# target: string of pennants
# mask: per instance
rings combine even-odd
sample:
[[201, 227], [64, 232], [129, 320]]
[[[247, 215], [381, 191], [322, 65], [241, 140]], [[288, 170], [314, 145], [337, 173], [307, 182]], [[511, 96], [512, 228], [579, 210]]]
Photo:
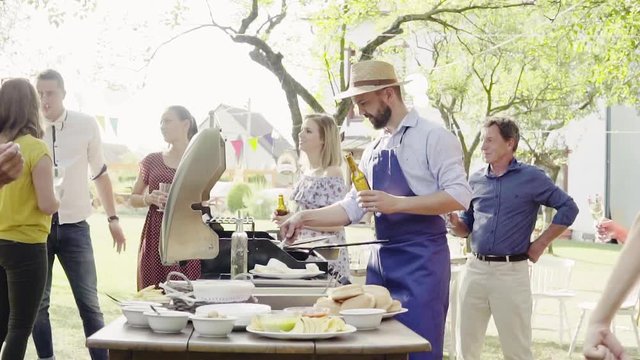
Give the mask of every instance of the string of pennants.
[[96, 120], [103, 131], [107, 132], [108, 130], [106, 126], [108, 124], [114, 135], [117, 136], [118, 134], [118, 125], [119, 119], [117, 118], [111, 117], [107, 118], [101, 115], [97, 115], [95, 116]]
[[228, 141], [232, 146], [237, 161], [240, 162], [245, 143], [245, 140], [248, 145], [250, 149], [255, 152], [257, 150], [260, 139], [264, 139], [270, 147], [270, 151], [273, 152], [275, 141], [275, 134], [277, 138], [277, 133], [268, 133], [264, 135], [260, 136], [245, 137], [238, 135], [236, 139]]

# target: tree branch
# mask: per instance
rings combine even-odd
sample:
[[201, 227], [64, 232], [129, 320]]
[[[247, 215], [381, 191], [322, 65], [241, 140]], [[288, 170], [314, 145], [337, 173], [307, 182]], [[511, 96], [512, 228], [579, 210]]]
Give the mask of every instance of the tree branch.
[[239, 34], [245, 34], [248, 28], [258, 16], [258, 0], [253, 0], [251, 10], [249, 14], [241, 21], [241, 25], [238, 31]]
[[182, 32], [161, 43], [152, 53], [149, 58], [146, 59], [145, 64], [142, 68], [138, 69], [139, 71], [146, 67], [155, 57], [160, 49], [174, 41], [179, 38], [185, 35], [203, 28], [215, 26], [225, 31], [232, 30], [231, 28], [218, 26], [214, 24], [202, 24]]
[[466, 12], [477, 10], [491, 10], [502, 9], [525, 6], [534, 4], [527, 2], [514, 3], [501, 5], [472, 5], [460, 8], [439, 8], [440, 4], [435, 6], [429, 11], [419, 14], [408, 14], [397, 17], [390, 26], [379, 35], [364, 46], [361, 50], [361, 55], [360, 60], [368, 60], [372, 58], [374, 51], [380, 46], [403, 32], [401, 27], [405, 23], [415, 21], [437, 22], [434, 16], [442, 14], [462, 14]]

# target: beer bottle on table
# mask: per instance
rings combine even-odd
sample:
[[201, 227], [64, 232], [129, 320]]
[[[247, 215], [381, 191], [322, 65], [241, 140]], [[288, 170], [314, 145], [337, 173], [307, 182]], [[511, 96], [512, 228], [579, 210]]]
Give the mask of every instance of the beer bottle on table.
[[350, 169], [351, 179], [354, 186], [357, 191], [371, 190], [364, 173], [359, 169], [351, 153], [345, 154], [345, 157], [347, 162]]
[[288, 214], [290, 212], [289, 211], [286, 206], [284, 201], [284, 197], [281, 193], [278, 197], [278, 204], [276, 210], [276, 214], [279, 216], [283, 216]]

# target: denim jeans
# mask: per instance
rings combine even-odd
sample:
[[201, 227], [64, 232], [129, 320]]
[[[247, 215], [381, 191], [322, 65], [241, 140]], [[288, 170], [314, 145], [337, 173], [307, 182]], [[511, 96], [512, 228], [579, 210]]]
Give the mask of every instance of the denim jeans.
[[31, 333], [43, 292], [47, 273], [47, 257], [45, 244], [29, 244], [4, 240], [0, 240], [0, 348], [4, 342], [2, 354], [2, 360], [15, 359], [23, 359], [25, 352], [29, 335]]
[[[51, 326], [49, 317], [49, 313], [52, 278], [52, 269], [56, 254], [69, 281], [71, 289], [83, 323], [86, 338], [105, 326], [104, 321], [97, 297], [97, 278], [89, 227], [86, 221], [61, 225], [57, 223], [57, 216], [54, 215], [52, 225], [47, 244], [48, 254], [48, 266], [49, 272], [43, 297], [33, 331], [33, 338], [39, 358], [44, 359], [52, 358], [54, 356]], [[92, 360], [108, 359], [107, 349], [88, 349]]]

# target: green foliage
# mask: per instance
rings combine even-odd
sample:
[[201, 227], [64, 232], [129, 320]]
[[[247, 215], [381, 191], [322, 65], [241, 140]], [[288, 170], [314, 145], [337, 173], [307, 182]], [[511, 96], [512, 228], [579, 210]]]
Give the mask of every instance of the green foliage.
[[266, 185], [267, 181], [265, 176], [261, 174], [256, 174], [248, 177], [247, 182], [248, 180], [248, 183], [263, 187]]
[[227, 197], [227, 207], [232, 214], [234, 214], [239, 210], [247, 208], [246, 202], [252, 194], [252, 190], [248, 184], [242, 183], [238, 183], [233, 186], [230, 190]]
[[276, 200], [274, 197], [262, 192], [255, 191], [254, 194], [248, 202], [249, 203], [248, 207], [249, 215], [250, 215], [257, 219], [268, 220], [271, 216], [276, 206]]

